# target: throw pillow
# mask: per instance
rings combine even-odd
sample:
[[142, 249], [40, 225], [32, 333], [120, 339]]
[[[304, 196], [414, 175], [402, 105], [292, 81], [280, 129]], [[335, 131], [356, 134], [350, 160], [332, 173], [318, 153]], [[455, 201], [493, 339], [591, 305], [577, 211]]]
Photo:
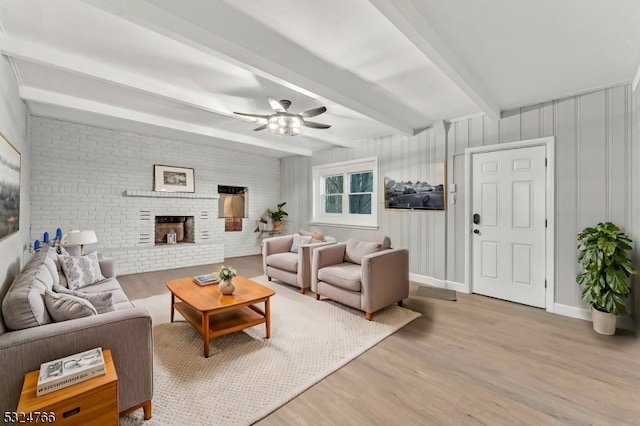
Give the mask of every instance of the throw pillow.
[[89, 301], [99, 314], [107, 312], [115, 311], [115, 306], [113, 300], [113, 294], [109, 292], [90, 293], [78, 291], [74, 291], [60, 285], [53, 285], [53, 292], [72, 295]]
[[69, 289], [76, 290], [85, 286], [101, 281], [105, 279], [101, 272], [97, 255], [95, 252], [80, 257], [72, 256], [57, 256], [61, 265], [68, 282]]
[[302, 236], [298, 234], [294, 234], [293, 237], [293, 241], [292, 246], [290, 250], [290, 252], [294, 253], [298, 253], [299, 251], [300, 246], [304, 244], [310, 244], [312, 239], [312, 236]]
[[353, 239], [349, 239], [346, 243], [345, 253], [344, 257], [345, 261], [358, 264], [362, 264], [362, 257], [380, 251], [381, 243], [375, 242], [368, 242], [360, 241]]
[[97, 315], [97, 311], [87, 300], [71, 295], [52, 292], [54, 291], [47, 290], [44, 296], [45, 304], [52, 319], [57, 322], [80, 318]]

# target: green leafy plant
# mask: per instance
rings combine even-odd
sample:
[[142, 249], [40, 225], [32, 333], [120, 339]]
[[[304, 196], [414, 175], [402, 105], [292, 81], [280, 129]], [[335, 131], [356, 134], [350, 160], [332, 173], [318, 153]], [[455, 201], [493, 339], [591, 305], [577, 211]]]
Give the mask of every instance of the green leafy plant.
[[578, 235], [579, 260], [582, 270], [577, 276], [577, 282], [582, 288], [582, 298], [593, 305], [595, 309], [617, 315], [626, 315], [626, 299], [630, 292], [629, 276], [636, 273], [628, 253], [632, 248], [632, 240], [611, 222], [598, 223], [595, 228], [587, 227]]
[[281, 208], [285, 205], [286, 205], [286, 201], [282, 203], [278, 204], [275, 210], [268, 209], [267, 211], [268, 215], [272, 218], [273, 221], [281, 221], [283, 218], [288, 216], [288, 213]]
[[[278, 222], [282, 221], [286, 217], [288, 217], [288, 213], [282, 207], [287, 204], [284, 202], [277, 205], [275, 209], [267, 208], [260, 218], [260, 223], [267, 223], [269, 218], [271, 218], [273, 222]], [[259, 232], [260, 230], [259, 226], [255, 228], [254, 232]]]

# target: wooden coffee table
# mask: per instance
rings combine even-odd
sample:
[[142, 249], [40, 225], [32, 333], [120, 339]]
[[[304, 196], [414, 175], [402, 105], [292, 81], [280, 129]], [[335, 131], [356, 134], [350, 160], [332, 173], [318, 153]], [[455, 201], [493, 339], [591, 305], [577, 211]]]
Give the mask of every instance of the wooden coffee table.
[[[210, 339], [235, 332], [264, 323], [266, 327], [266, 338], [270, 338], [270, 297], [276, 293], [268, 288], [246, 278], [238, 276], [233, 279], [235, 290], [232, 295], [224, 295], [219, 292], [217, 284], [201, 286], [193, 282], [192, 276], [169, 281], [165, 284], [171, 292], [171, 322], [174, 322], [174, 310], [178, 311], [202, 336], [204, 341], [204, 357], [209, 358], [209, 345]], [[264, 302], [264, 311], [255, 305]]]

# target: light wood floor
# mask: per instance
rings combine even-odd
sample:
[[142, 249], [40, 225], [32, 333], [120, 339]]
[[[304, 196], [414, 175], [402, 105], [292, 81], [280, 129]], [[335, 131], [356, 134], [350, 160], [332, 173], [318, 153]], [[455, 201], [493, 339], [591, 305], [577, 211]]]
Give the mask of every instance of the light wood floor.
[[[451, 424], [530, 425], [576, 424], [581, 425], [640, 425], [640, 345], [632, 333], [620, 330], [612, 337], [599, 336], [592, 329], [590, 322], [549, 314], [543, 310], [476, 295], [459, 294], [456, 302], [414, 296], [416, 286], [412, 284], [411, 296], [405, 302], [404, 307], [421, 312], [422, 316], [341, 369], [323, 380], [258, 423], [262, 426], [290, 424], [301, 425], [447, 425]], [[139, 298], [166, 292], [165, 281], [177, 277], [211, 272], [217, 269], [218, 264], [118, 277], [130, 298]], [[260, 255], [226, 260], [247, 277], [262, 275]]]

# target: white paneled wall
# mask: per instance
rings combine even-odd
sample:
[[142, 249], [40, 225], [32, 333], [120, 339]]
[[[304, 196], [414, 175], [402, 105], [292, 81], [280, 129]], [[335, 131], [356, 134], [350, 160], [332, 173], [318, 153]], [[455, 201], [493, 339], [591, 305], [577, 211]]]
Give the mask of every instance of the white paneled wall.
[[[636, 268], [640, 273], [640, 89], [637, 88], [633, 93], [632, 135], [631, 154], [630, 153], [632, 174], [631, 185], [632, 203], [631, 210], [632, 232], [634, 243], [634, 248], [632, 252], [632, 258]], [[635, 316], [634, 315], [636, 336], [640, 342], [640, 277], [636, 274], [632, 280], [634, 284], [632, 290], [634, 295], [633, 299]]]
[[[435, 162], [445, 160], [447, 165], [447, 185], [456, 184], [456, 204], [448, 202], [446, 212], [404, 211], [381, 211], [379, 232], [323, 227], [324, 232], [341, 240], [351, 237], [369, 239], [379, 234], [390, 235], [395, 245], [410, 249], [410, 270], [414, 277], [427, 277], [432, 284], [453, 286], [464, 282], [465, 248], [465, 187], [464, 152], [466, 148], [503, 143], [555, 135], [556, 217], [555, 300], [567, 314], [584, 308], [575, 279], [577, 271], [577, 232], [600, 221], [612, 220], [626, 230], [636, 242], [640, 244], [640, 204], [638, 200], [638, 173], [631, 177], [640, 162], [640, 140], [637, 135], [632, 140], [632, 97], [630, 84], [617, 87], [537, 105], [504, 112], [500, 121], [492, 121], [482, 115], [455, 121], [445, 126], [446, 135], [439, 136], [439, 125], [413, 137], [392, 136], [358, 142], [353, 149], [337, 148], [314, 153], [312, 159], [288, 158], [282, 161], [283, 198], [295, 203], [289, 208], [296, 213], [295, 226], [304, 227], [310, 217], [311, 189], [310, 166], [373, 156], [379, 157], [381, 177], [387, 172], [411, 174]], [[640, 113], [636, 111], [633, 117], [638, 127]], [[636, 306], [640, 306], [640, 296], [636, 296]], [[636, 100], [635, 107], [640, 110], [640, 103]], [[637, 266], [640, 258], [636, 251]]]
[[339, 241], [345, 241], [350, 237], [373, 241], [385, 235], [389, 236], [394, 247], [402, 247], [410, 249], [410, 270], [417, 278], [444, 285], [445, 269], [445, 241], [446, 213], [442, 211], [400, 211], [384, 209], [384, 194], [382, 188], [379, 197], [379, 230], [354, 229], [325, 226], [310, 226], [312, 195], [311, 167], [366, 157], [378, 157], [380, 188], [385, 187], [382, 183], [385, 175], [400, 179], [414, 179], [418, 176], [428, 176], [434, 164], [446, 160], [444, 125], [435, 128], [431, 128], [413, 137], [391, 136], [358, 142], [354, 149], [338, 148], [320, 151], [314, 154], [312, 158], [290, 157], [282, 160], [282, 197], [289, 207], [289, 224], [292, 230], [311, 228], [322, 230], [325, 235], [333, 236]]
[[[95, 229], [99, 242], [87, 248], [116, 258], [118, 274], [139, 272], [219, 262], [225, 258], [259, 253], [254, 223], [266, 208], [273, 206], [280, 200], [280, 159], [272, 158], [151, 137], [33, 116], [30, 126], [33, 164], [31, 194], [31, 239], [41, 239], [44, 231], [54, 234], [58, 226], [66, 232], [71, 229]], [[153, 223], [141, 219], [141, 211], [149, 211], [152, 220], [155, 215], [191, 215], [195, 217], [195, 243], [172, 246], [157, 246], [140, 236], [153, 230]], [[248, 218], [243, 221], [243, 232], [224, 232], [224, 219], [218, 219], [217, 185], [248, 186]], [[153, 187], [153, 164], [194, 168], [196, 194], [176, 194], [176, 198], [148, 196]]]
[[456, 183], [459, 191], [458, 202], [448, 210], [449, 229], [447, 259], [447, 280], [460, 282], [464, 281], [464, 194], [464, 148], [490, 145], [555, 135], [556, 183], [556, 254], [555, 299], [557, 304], [580, 308], [584, 307], [575, 278], [577, 271], [577, 235], [584, 227], [594, 225], [600, 221], [613, 221], [626, 231], [631, 233], [631, 181], [631, 92], [629, 84], [583, 95], [505, 112], [499, 122], [492, 122], [484, 116], [453, 122], [449, 128], [448, 141], [449, 164], [453, 163], [449, 183]]

